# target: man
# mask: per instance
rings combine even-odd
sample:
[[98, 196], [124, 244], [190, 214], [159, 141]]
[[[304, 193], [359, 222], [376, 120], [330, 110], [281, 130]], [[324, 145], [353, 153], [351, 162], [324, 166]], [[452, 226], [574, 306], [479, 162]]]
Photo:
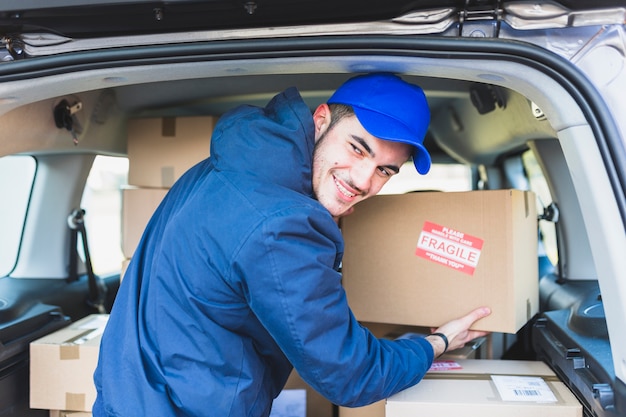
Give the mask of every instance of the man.
[[102, 340], [99, 364], [94, 376], [98, 393], [93, 416], [266, 416], [294, 366], [304, 380], [335, 404], [350, 406], [365, 405], [387, 397], [418, 382], [430, 366], [434, 357], [484, 333], [468, 331], [472, 323], [490, 313], [483, 307], [437, 329], [436, 334], [427, 337], [393, 341], [376, 339], [356, 321], [348, 306], [338, 270], [343, 252], [343, 241], [335, 219], [350, 213], [356, 203], [377, 193], [411, 156], [418, 171], [425, 174], [430, 166], [430, 158], [422, 143], [430, 118], [423, 90], [389, 74], [371, 74], [350, 79], [312, 114], [294, 87], [278, 95], [264, 108], [244, 106], [222, 116], [212, 135], [211, 157], [190, 169], [172, 188], [151, 219], [125, 275]]

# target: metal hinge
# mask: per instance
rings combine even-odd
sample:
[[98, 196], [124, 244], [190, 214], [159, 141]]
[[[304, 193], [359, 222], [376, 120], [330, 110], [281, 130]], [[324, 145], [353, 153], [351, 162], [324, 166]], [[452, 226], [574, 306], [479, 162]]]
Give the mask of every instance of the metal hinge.
[[19, 35], [15, 34], [9, 34], [2, 37], [2, 43], [5, 49], [1, 51], [2, 56], [0, 56], [0, 61], [11, 61], [20, 59], [24, 58], [25, 54], [25, 47], [24, 43], [22, 39]]
[[490, 1], [472, 0], [466, 0], [463, 10], [459, 10], [459, 36], [468, 37], [483, 37], [498, 38], [503, 12], [501, 0]]

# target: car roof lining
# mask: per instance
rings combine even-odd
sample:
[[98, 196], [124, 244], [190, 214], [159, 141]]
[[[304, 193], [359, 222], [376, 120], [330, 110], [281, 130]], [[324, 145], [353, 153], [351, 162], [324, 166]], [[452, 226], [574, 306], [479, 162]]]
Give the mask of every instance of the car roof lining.
[[[477, 82], [504, 86], [510, 95], [520, 94], [537, 103], [548, 117], [549, 123], [555, 131], [571, 126], [585, 123], [584, 116], [574, 101], [556, 82], [540, 72], [515, 63], [501, 62], [496, 66], [489, 60], [482, 61], [457, 59], [444, 61], [429, 58], [372, 56], [339, 56], [307, 58], [278, 58], [255, 60], [206, 61], [176, 64], [176, 71], [169, 65], [136, 66], [60, 74], [44, 79], [4, 83], [4, 99], [0, 100], [0, 112], [6, 113], [3, 117], [20, 122], [19, 112], [27, 112], [32, 123], [26, 130], [24, 126], [14, 126], [18, 136], [22, 136], [12, 151], [43, 150], [37, 138], [50, 137], [52, 105], [65, 97], [84, 101], [84, 116], [92, 114], [100, 103], [104, 91], [113, 92], [116, 100], [110, 114], [120, 118], [211, 114], [218, 115], [238, 104], [265, 104], [275, 93], [295, 84], [301, 91], [306, 102], [313, 108], [324, 101], [337, 86], [352, 74], [376, 70], [400, 73], [408, 80], [417, 82], [425, 88], [434, 115], [445, 110], [452, 99], [472, 115], [468, 86]], [[517, 137], [483, 138], [483, 134], [473, 136], [467, 132], [472, 138], [471, 149], [467, 149], [468, 142], [449, 134], [435, 138], [439, 144], [455, 151], [465, 162], [487, 162], [503, 152], [523, 145], [530, 136], [516, 132]], [[42, 147], [51, 151], [124, 153], [123, 138], [119, 140], [119, 149], [113, 149], [109, 145], [100, 145], [110, 142], [110, 136], [99, 142], [97, 137], [85, 138], [79, 146], [65, 145], [66, 132], [59, 131], [59, 143], [53, 140]], [[518, 120], [514, 117], [507, 123], [518, 123], [521, 130], [529, 120]], [[543, 135], [551, 135], [549, 129], [538, 131]], [[18, 104], [33, 102], [19, 110]], [[93, 91], [81, 92], [87, 85]], [[437, 132], [437, 126], [433, 125], [433, 132]], [[36, 129], [46, 130], [37, 134]]]

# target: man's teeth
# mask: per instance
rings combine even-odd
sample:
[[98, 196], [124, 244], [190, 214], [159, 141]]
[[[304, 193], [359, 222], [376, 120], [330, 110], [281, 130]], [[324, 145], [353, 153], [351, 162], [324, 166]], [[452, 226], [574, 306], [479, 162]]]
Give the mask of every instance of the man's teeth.
[[336, 185], [340, 192], [346, 196], [351, 198], [356, 196], [356, 194], [351, 193], [336, 180], [335, 181]]

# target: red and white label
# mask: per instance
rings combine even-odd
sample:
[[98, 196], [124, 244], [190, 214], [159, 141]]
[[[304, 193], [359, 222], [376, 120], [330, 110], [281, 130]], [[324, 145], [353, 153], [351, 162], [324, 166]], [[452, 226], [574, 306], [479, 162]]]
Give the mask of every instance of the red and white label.
[[467, 274], [473, 275], [479, 260], [483, 244], [483, 240], [459, 231], [443, 226], [426, 221], [419, 237], [415, 254], [420, 257], [446, 266]]
[[458, 363], [454, 361], [448, 360], [438, 360], [440, 361], [435, 360], [432, 364], [429, 370], [429, 372], [445, 371], [455, 370], [459, 370], [463, 369], [461, 365]]

